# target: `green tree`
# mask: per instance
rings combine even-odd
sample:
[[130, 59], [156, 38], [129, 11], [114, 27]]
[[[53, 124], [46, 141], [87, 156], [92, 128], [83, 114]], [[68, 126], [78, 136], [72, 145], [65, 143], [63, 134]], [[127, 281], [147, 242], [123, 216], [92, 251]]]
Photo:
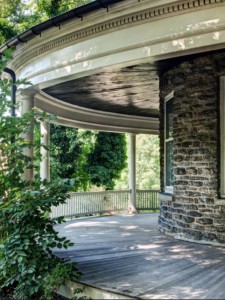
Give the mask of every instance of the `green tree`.
[[93, 150], [95, 142], [96, 136], [96, 132], [79, 129], [71, 128], [54, 124], [51, 124], [50, 135], [50, 139], [51, 147], [50, 145], [51, 173], [51, 178], [56, 179], [74, 179], [73, 191], [87, 191], [90, 187], [90, 177], [86, 169], [87, 162], [88, 158], [88, 154]]
[[42, 13], [38, 7], [37, 2], [33, 0], [28, 1], [24, 2], [23, 0], [17, 0], [13, 1], [9, 0], [0, 0], [0, 45], [3, 44], [18, 34], [31, 27], [38, 23], [39, 23], [47, 19], [47, 15]]
[[16, 15], [16, 9], [18, 6], [20, 2], [20, 0], [12, 1], [14, 2], [10, 1], [0, 0], [0, 45], [5, 43], [6, 41], [10, 39], [14, 36], [16, 35], [16, 30], [13, 25], [10, 19], [11, 16]]
[[[160, 177], [159, 148], [159, 140], [158, 136], [142, 134], [138, 134], [136, 137], [136, 180], [138, 189], [159, 189], [160, 183], [159, 179]], [[116, 181], [116, 189], [129, 189], [128, 180], [128, 166], [122, 171], [120, 179]], [[129, 139], [127, 134], [126, 137], [128, 146], [129, 144]], [[129, 155], [129, 153], [126, 154]]]
[[38, 9], [49, 17], [49, 18], [62, 13], [66, 11], [77, 7], [92, 1], [93, 0], [73, 0], [69, 1], [65, 0], [39, 0], [38, 3]]
[[126, 158], [127, 160], [126, 151], [126, 140], [124, 134], [112, 133], [99, 132], [96, 138], [96, 142], [93, 151], [88, 155], [87, 166], [87, 172], [90, 176], [90, 180], [92, 184], [99, 186], [103, 186], [107, 189], [113, 189], [115, 185], [115, 179], [119, 178], [122, 170], [126, 167]]
[[159, 180], [160, 176], [160, 172], [159, 151], [159, 140], [158, 136], [141, 134], [137, 136], [137, 152], [136, 156], [137, 166], [136, 170], [137, 184], [137, 189], [159, 189], [160, 184]]
[[9, 21], [5, 19], [0, 17], [0, 45], [3, 45], [6, 41], [10, 39], [14, 36], [16, 35], [16, 31], [14, 27]]
[[81, 148], [82, 142], [78, 138], [78, 130], [74, 128], [70, 128], [54, 124], [51, 124], [50, 133], [50, 140], [51, 148], [50, 146], [51, 166], [51, 178], [72, 178], [77, 175], [78, 163], [78, 158], [81, 153]]
[[90, 131], [79, 129], [78, 132], [78, 139], [81, 143], [81, 151], [78, 158], [77, 164], [77, 168], [76, 179], [77, 179], [76, 184], [77, 191], [87, 191], [89, 190], [91, 185], [89, 173], [88, 175], [86, 166], [88, 161], [88, 157], [89, 153], [93, 151], [95, 143], [97, 133], [94, 131]]
[[4, 43], [18, 34], [33, 26], [50, 18], [74, 8], [81, 5], [91, 2], [91, 0], [73, 0], [69, 1], [65, 0], [25, 0], [14, 0], [16, 1], [8, 0], [0, 0], [0, 45], [4, 44]]

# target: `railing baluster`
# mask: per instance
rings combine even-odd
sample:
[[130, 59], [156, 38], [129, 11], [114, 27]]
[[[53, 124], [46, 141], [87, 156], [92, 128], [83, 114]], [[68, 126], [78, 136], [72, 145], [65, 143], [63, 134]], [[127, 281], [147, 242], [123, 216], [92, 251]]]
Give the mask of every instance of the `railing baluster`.
[[[113, 191], [91, 192], [81, 192], [83, 193], [71, 192], [70, 197], [65, 204], [61, 204], [57, 207], [52, 207], [51, 217], [54, 218], [63, 215], [66, 217], [85, 215], [96, 213], [112, 212], [119, 211], [127, 211], [128, 207], [129, 200], [130, 194], [130, 190], [124, 190], [120, 191]], [[154, 210], [159, 209], [159, 202], [158, 191], [154, 190], [137, 190], [137, 197], [136, 202], [138, 211], [150, 210]]]

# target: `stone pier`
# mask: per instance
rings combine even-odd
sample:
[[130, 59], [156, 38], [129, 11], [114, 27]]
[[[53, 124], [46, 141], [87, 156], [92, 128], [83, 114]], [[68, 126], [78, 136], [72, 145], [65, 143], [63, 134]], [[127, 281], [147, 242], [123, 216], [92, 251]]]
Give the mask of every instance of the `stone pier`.
[[173, 194], [162, 193], [160, 197], [161, 201], [161, 210], [159, 220], [159, 229], [167, 234], [178, 238], [216, 244], [219, 243], [225, 244], [225, 199], [220, 201], [220, 185], [219, 181], [220, 171], [220, 165], [225, 163], [224, 161], [220, 161], [220, 129], [219, 110], [220, 104], [219, 89], [220, 77], [225, 75], [225, 52], [218, 52], [191, 57], [182, 60], [163, 72], [160, 76], [161, 105], [161, 173], [162, 177], [161, 184], [161, 190], [165, 191], [164, 182], [164, 100], [169, 93], [174, 92], [173, 109], [173, 159], [174, 177]]

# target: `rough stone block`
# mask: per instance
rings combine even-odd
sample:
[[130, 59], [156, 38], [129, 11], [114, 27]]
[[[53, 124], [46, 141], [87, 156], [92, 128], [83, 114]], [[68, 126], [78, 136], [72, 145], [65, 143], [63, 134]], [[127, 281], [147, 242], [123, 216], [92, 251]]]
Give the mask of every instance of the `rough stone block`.
[[183, 204], [185, 205], [183, 206], [185, 210], [198, 210], [198, 206], [197, 205], [189, 204], [191, 205], [187, 204]]
[[196, 220], [192, 217], [187, 216], [183, 215], [182, 217], [182, 221], [188, 224], [189, 223], [191, 223], [195, 221]]
[[183, 228], [187, 228], [191, 225], [189, 223], [185, 223], [180, 221], [177, 221], [176, 223], [179, 227]]
[[203, 237], [202, 231], [189, 229], [186, 229], [186, 237], [191, 238], [189, 239], [201, 240]]
[[179, 203], [173, 203], [173, 207], [176, 208], [183, 208], [183, 204]]
[[215, 230], [220, 233], [220, 232], [223, 233], [221, 232], [225, 233], [225, 225], [223, 224], [221, 225], [215, 225]]
[[213, 219], [207, 218], [198, 218], [197, 217], [196, 222], [200, 224], [209, 225], [213, 224]]
[[189, 211], [188, 214], [189, 216], [196, 217], [202, 217], [202, 214], [197, 211]]
[[217, 235], [217, 239], [219, 243], [224, 244], [225, 244], [225, 234], [218, 233]]
[[190, 224], [190, 226], [191, 228], [196, 230], [203, 231], [205, 230], [205, 226], [203, 225], [198, 224], [194, 222]]
[[213, 241], [217, 240], [217, 235], [213, 233], [209, 232], [202, 232], [202, 235], [204, 239], [209, 241]]

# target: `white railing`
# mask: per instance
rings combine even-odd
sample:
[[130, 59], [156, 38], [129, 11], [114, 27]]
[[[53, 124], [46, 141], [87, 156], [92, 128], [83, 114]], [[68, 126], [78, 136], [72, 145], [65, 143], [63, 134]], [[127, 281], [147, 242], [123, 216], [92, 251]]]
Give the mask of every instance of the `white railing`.
[[75, 216], [96, 214], [103, 213], [118, 211], [125, 211], [128, 209], [128, 205], [130, 192], [129, 190], [122, 190], [120, 191], [113, 191], [91, 192], [84, 192], [80, 193], [74, 192], [70, 193], [70, 199], [68, 199], [66, 204], [59, 205], [58, 207], [52, 207], [52, 212], [51, 217], [55, 218], [62, 215], [66, 217]]
[[159, 190], [137, 190], [136, 195], [136, 207], [138, 211], [149, 210], [159, 210], [160, 205], [159, 202]]
[[[70, 197], [65, 204], [62, 204], [56, 207], [52, 207], [51, 217], [56, 218], [60, 216], [70, 217], [77, 216], [99, 214], [121, 211], [128, 212], [129, 207], [131, 192], [130, 190], [122, 190], [118, 191], [113, 191], [91, 192], [71, 192]], [[137, 190], [137, 203], [136, 201], [137, 210], [154, 210], [159, 209], [158, 191], [144, 190]]]

